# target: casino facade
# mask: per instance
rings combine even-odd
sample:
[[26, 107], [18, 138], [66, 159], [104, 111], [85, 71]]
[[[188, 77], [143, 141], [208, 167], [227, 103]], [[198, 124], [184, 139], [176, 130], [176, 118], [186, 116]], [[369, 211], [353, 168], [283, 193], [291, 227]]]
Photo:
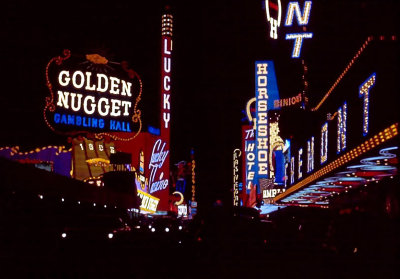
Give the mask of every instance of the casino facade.
[[[397, 36], [368, 36], [362, 41], [357, 49], [332, 84], [326, 85], [328, 89], [319, 100], [309, 100], [302, 92], [294, 95], [280, 98], [276, 80], [285, 78], [275, 75], [274, 60], [255, 61], [255, 97], [251, 98], [246, 106], [246, 116], [242, 124], [242, 146], [234, 151], [233, 160], [233, 206], [255, 207], [263, 214], [290, 206], [328, 208], [347, 208], [351, 210], [379, 210], [399, 216], [398, 164], [399, 146], [398, 124], [400, 117], [394, 95], [400, 90], [397, 80], [398, 68], [396, 64], [398, 41]], [[312, 5], [312, 1], [305, 1], [302, 6], [297, 2], [290, 2], [286, 11], [282, 11], [281, 3], [271, 5], [266, 1], [266, 10], [279, 11], [279, 20], [285, 20], [284, 26], [298, 25], [307, 27]], [[297, 36], [294, 43], [292, 57], [294, 59], [301, 57], [302, 39], [312, 38], [312, 33]], [[280, 24], [268, 12], [272, 40], [276, 40], [276, 30]], [[294, 39], [288, 34], [285, 40]]]
[[[171, 101], [173, 97], [171, 85], [171, 70], [173, 30], [173, 17], [167, 7], [161, 18], [161, 59], [160, 64], [161, 72], [159, 113], [160, 119], [160, 127], [150, 127], [142, 123], [142, 113], [154, 113], [140, 110], [142, 95], [146, 93], [140, 74], [135, 72], [127, 62], [112, 61], [105, 57], [95, 53], [76, 53], [72, 50], [67, 50], [51, 59], [44, 70], [48, 92], [43, 111], [43, 119], [51, 131], [65, 137], [66, 146], [48, 146], [21, 153], [18, 146], [0, 148], [0, 156], [21, 163], [29, 164], [65, 177], [84, 182], [95, 188], [106, 188], [111, 192], [115, 191], [128, 197], [120, 204], [111, 198], [103, 202], [113, 204], [146, 214], [166, 214], [171, 211], [182, 216], [189, 216], [196, 204], [193, 178], [188, 174], [177, 179], [170, 163], [170, 147]], [[188, 184], [176, 190], [176, 181], [184, 179]], [[191, 156], [194, 176], [194, 152]]]

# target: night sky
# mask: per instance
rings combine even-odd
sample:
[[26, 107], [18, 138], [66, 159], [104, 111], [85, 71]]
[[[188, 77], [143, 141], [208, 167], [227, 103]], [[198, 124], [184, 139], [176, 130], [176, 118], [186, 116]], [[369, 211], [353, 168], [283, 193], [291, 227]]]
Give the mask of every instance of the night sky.
[[[232, 182], [232, 154], [234, 149], [240, 147], [242, 113], [248, 100], [254, 96], [254, 60], [274, 60], [280, 95], [286, 97], [297, 95], [302, 89], [301, 59], [290, 59], [293, 42], [284, 40], [285, 33], [303, 32], [298, 26], [280, 28], [279, 39], [275, 41], [270, 40], [263, 0], [229, 1], [108, 1], [104, 3], [100, 1], [55, 1], [51, 4], [17, 0], [4, 3], [2, 9], [0, 33], [2, 38], [0, 46], [1, 60], [1, 121], [0, 146], [20, 145], [22, 151], [48, 145], [65, 144], [65, 138], [55, 135], [44, 123], [42, 112], [48, 91], [45, 82], [45, 66], [52, 57], [60, 55], [65, 47], [75, 53], [99, 53], [114, 61], [126, 60], [143, 80], [143, 99], [140, 105], [145, 125], [159, 126], [160, 79], [160, 41], [161, 11], [168, 2], [174, 17], [174, 48], [172, 66], [172, 100], [171, 163], [189, 159], [190, 148], [194, 148], [197, 161], [198, 187], [199, 198], [212, 203], [217, 197], [229, 201]], [[311, 106], [316, 104], [330, 87], [369, 35], [398, 35], [399, 17], [397, 1], [320, 1], [313, 1], [307, 32], [313, 32], [313, 38], [304, 41], [301, 54], [308, 67], [307, 79], [309, 83], [307, 95]], [[284, 21], [288, 1], [282, 1], [282, 21]], [[305, 1], [299, 1], [301, 7]]]

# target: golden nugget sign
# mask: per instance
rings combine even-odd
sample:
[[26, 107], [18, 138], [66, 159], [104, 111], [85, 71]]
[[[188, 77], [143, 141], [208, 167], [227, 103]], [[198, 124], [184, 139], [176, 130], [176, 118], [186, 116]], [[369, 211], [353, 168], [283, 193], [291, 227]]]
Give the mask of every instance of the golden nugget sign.
[[[135, 126], [139, 127], [136, 135], [140, 132], [141, 123], [140, 112], [137, 107], [141, 97], [142, 83], [139, 76], [125, 63], [110, 62], [106, 58], [96, 54], [91, 54], [83, 56], [71, 56], [70, 50], [64, 50], [63, 56], [59, 56], [51, 59], [46, 68], [46, 80], [51, 95], [46, 98], [46, 104], [44, 110], [44, 117], [47, 124], [53, 131], [69, 134], [74, 134], [84, 132], [91, 132], [103, 134], [110, 132], [126, 132], [131, 133], [135, 131]], [[133, 138], [125, 137], [129, 140]]]

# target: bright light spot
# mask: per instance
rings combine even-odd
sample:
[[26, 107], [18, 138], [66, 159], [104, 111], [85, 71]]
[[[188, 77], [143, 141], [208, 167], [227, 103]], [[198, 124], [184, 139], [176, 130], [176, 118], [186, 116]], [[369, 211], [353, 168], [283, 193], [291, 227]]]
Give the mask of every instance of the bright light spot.
[[165, 229], [166, 232], [169, 232], [169, 228], [167, 226]]
[[181, 244], [182, 242], [180, 239], [178, 243]]
[[153, 226], [149, 225], [148, 228], [151, 229], [152, 227]]
[[151, 231], [154, 232], [155, 232], [155, 228], [152, 228]]
[[38, 195], [40, 199], [43, 199], [43, 195]]
[[109, 233], [108, 236], [109, 239], [112, 239], [113, 238], [113, 234], [111, 233]]
[[65, 233], [63, 233], [61, 234], [62, 238], [66, 238], [67, 234]]
[[179, 226], [178, 229], [181, 230], [182, 230], [182, 226]]
[[62, 198], [61, 201], [64, 202], [64, 198]]
[[93, 203], [93, 206], [96, 206], [96, 203]]
[[107, 208], [107, 205], [104, 205], [104, 208]]
[[137, 229], [140, 229], [141, 227], [139, 225], [134, 227]]
[[80, 204], [80, 201], [78, 201], [78, 204]]

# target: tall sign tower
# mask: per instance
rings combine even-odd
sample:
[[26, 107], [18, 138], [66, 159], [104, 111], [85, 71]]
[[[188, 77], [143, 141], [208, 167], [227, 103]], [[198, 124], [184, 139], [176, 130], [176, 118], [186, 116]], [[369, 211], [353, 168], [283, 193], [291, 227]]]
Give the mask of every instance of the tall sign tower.
[[[161, 190], [154, 194], [156, 197], [167, 196], [169, 193], [170, 157], [169, 151], [170, 147], [170, 123], [171, 118], [170, 114], [171, 104], [171, 67], [172, 45], [173, 17], [167, 8], [165, 12], [162, 14], [161, 51], [161, 111], [160, 138], [154, 145], [149, 165], [151, 172], [149, 180], [149, 184], [162, 184]], [[168, 199], [161, 199], [159, 207], [162, 209], [168, 209]]]

